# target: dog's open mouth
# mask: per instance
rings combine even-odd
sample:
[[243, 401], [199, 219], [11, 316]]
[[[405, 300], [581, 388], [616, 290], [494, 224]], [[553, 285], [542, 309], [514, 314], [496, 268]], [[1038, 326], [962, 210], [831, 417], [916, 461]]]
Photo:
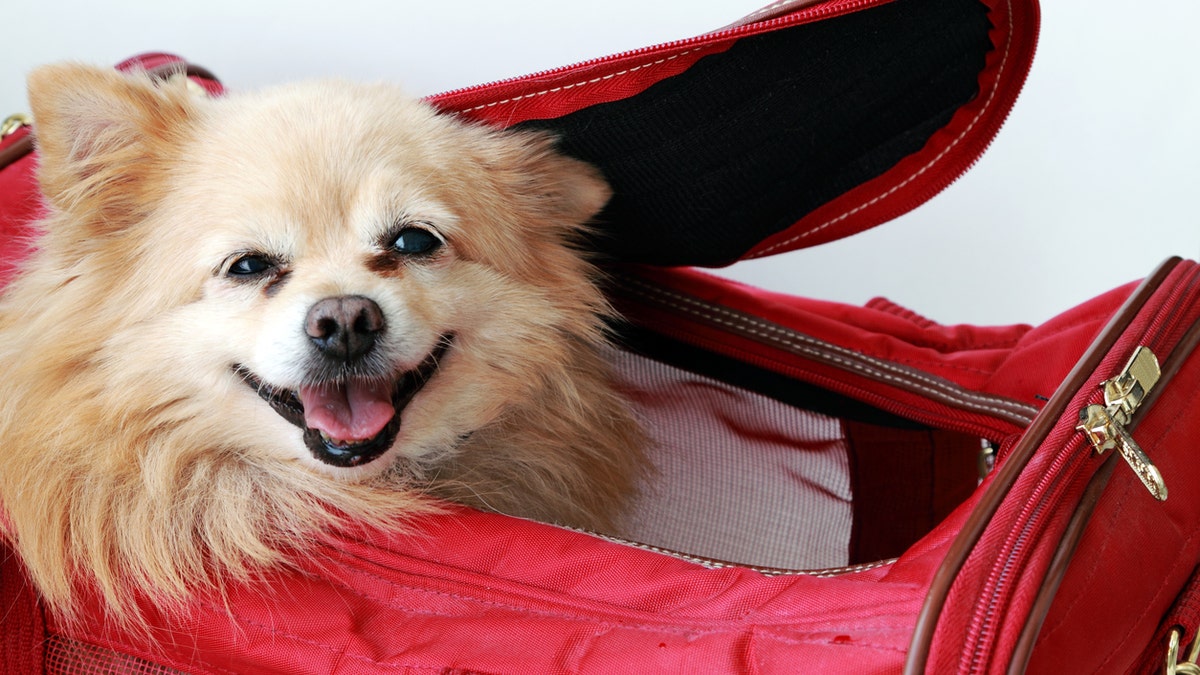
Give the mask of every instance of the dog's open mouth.
[[400, 429], [402, 411], [433, 376], [452, 341], [452, 336], [444, 336], [434, 349], [416, 368], [402, 373], [391, 381], [361, 377], [351, 377], [323, 382], [295, 390], [277, 388], [264, 382], [245, 366], [238, 364], [233, 367], [234, 372], [283, 418], [304, 431], [304, 442], [316, 459], [335, 467], [353, 467], [369, 463], [387, 451], [395, 441]]

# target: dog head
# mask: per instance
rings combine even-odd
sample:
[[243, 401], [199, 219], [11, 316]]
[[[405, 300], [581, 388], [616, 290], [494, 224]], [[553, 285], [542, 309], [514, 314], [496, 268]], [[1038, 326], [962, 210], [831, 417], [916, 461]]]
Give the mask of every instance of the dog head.
[[499, 131], [457, 121], [388, 87], [325, 82], [210, 100], [192, 95], [181, 80], [158, 85], [149, 77], [69, 65], [39, 69], [30, 78], [41, 184], [49, 208], [35, 252], [0, 301], [0, 362], [6, 373], [0, 404], [2, 534], [14, 542], [48, 606], [70, 617], [78, 581], [97, 588], [114, 616], [132, 621], [143, 590], [159, 608], [204, 586], [213, 591], [310, 551], [322, 536], [351, 522], [393, 531], [411, 516], [435, 508], [427, 493], [534, 517], [601, 528], [613, 522], [640, 464], [640, 430], [606, 377], [598, 352], [607, 307], [573, 242], [610, 193], [594, 168], [555, 153], [551, 139], [534, 133]]
[[555, 153], [551, 139], [535, 133], [501, 132], [459, 122], [389, 87], [323, 82], [216, 100], [197, 99], [182, 85], [76, 66], [44, 68], [30, 79], [44, 189], [54, 210], [45, 249], [95, 288], [86, 321], [106, 327], [105, 358], [113, 378], [132, 379], [205, 411], [182, 413], [220, 421], [212, 431], [230, 445], [302, 462], [314, 470], [354, 479], [377, 474], [404, 457], [416, 464], [447, 452], [566, 362], [570, 341], [599, 341], [603, 301], [592, 284], [592, 270], [571, 247], [583, 224], [603, 206], [609, 191], [594, 168]]

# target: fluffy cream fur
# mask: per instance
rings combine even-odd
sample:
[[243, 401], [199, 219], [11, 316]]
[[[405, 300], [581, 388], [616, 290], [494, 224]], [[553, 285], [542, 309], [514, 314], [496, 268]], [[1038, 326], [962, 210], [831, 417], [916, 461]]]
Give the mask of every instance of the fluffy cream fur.
[[[0, 520], [50, 606], [69, 618], [76, 591], [97, 590], [116, 615], [132, 621], [136, 593], [166, 603], [283, 564], [347, 519], [401, 529], [407, 517], [436, 509], [435, 496], [533, 518], [604, 531], [615, 528], [642, 466], [642, 435], [597, 354], [609, 309], [594, 283], [596, 272], [571, 246], [581, 228], [605, 203], [609, 191], [594, 169], [556, 153], [545, 136], [464, 125], [386, 87], [324, 82], [214, 100], [193, 97], [180, 82], [155, 85], [147, 78], [68, 64], [37, 70], [29, 79], [40, 157], [39, 178], [50, 209], [38, 250], [0, 302], [0, 439]], [[386, 354], [398, 371], [414, 367], [445, 334], [455, 336], [436, 373], [405, 409], [396, 442], [380, 459], [350, 469], [315, 461], [297, 428], [278, 415], [231, 369], [239, 363], [276, 387], [295, 388], [304, 376], [303, 316], [313, 301], [339, 293], [373, 297], [389, 322]], [[390, 258], [381, 247], [388, 231], [406, 221], [434, 231], [446, 244], [425, 259]], [[229, 261], [248, 251], [269, 255], [280, 269], [249, 284], [229, 275]]]

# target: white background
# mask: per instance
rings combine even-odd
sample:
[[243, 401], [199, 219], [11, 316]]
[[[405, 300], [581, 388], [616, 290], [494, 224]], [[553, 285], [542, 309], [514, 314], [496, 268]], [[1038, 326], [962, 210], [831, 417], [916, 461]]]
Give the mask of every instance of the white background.
[[[944, 323], [1036, 323], [1117, 285], [1144, 275], [1169, 254], [1200, 259], [1200, 221], [1194, 205], [1200, 170], [1200, 80], [1193, 28], [1200, 23], [1200, 3], [1163, 0], [1046, 0], [1041, 37], [1032, 75], [1007, 125], [975, 169], [926, 206], [884, 227], [818, 248], [740, 264], [721, 272], [760, 286], [855, 304], [881, 294]], [[558, 0], [401, 2], [397, 0], [256, 1], [77, 0], [4, 0], [0, 21], [0, 117], [25, 109], [24, 73], [40, 63], [69, 59], [109, 65], [142, 51], [172, 51], [213, 70], [230, 88], [246, 89], [314, 75], [399, 82], [415, 95], [431, 94], [702, 33], [727, 24], [765, 4], [766, 0], [609, 0], [583, 3]]]

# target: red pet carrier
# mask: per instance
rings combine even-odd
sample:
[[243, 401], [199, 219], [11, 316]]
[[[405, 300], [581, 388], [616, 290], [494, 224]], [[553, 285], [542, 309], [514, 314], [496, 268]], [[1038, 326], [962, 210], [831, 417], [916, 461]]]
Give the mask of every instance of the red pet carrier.
[[[373, 673], [732, 672], [772, 673], [907, 672], [1150, 672], [1187, 661], [1200, 617], [1200, 471], [1198, 395], [1200, 388], [1200, 265], [1173, 258], [1139, 282], [1108, 292], [1039, 326], [943, 326], [881, 299], [859, 307], [761, 291], [695, 269], [832, 241], [888, 221], [931, 198], [978, 159], [1008, 114], [1030, 66], [1039, 20], [1034, 0], [830, 0], [775, 4], [743, 22], [706, 36], [435, 97], [437, 106], [471, 119], [554, 131], [565, 151], [600, 166], [616, 192], [591, 243], [610, 267], [610, 295], [628, 319], [608, 357], [655, 440], [656, 477], [638, 501], [628, 542], [463, 508], [420, 520], [410, 536], [394, 537], [349, 526], [343, 539], [323, 543], [295, 569], [231, 590], [227, 606], [199, 599], [180, 617], [149, 612], [151, 636], [125, 634], [107, 622], [100, 606], [83, 607], [87, 620], [69, 632], [44, 613], [12, 553], [0, 553], [0, 668], [5, 672]], [[0, 217], [8, 259], [22, 255], [22, 230], [38, 209], [27, 130], [19, 129], [0, 145]], [[160, 54], [143, 65], [186, 68]], [[193, 68], [189, 76], [213, 91], [215, 81]]]

